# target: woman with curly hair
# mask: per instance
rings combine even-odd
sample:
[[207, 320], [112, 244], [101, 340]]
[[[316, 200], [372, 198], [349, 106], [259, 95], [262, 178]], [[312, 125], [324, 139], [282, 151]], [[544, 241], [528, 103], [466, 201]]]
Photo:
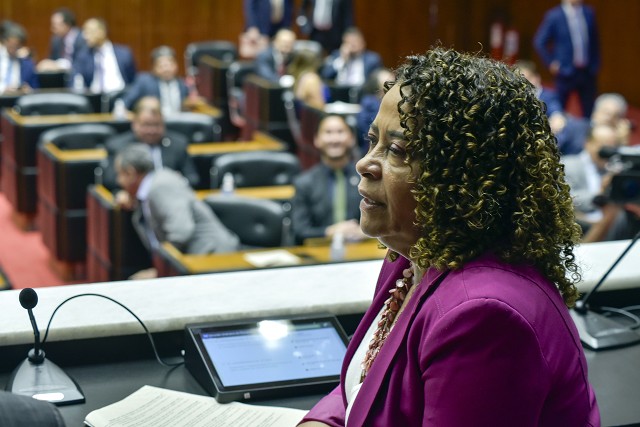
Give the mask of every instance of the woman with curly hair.
[[533, 87], [518, 73], [502, 63], [437, 47], [423, 56], [411, 56], [396, 72], [396, 81], [387, 84], [381, 108], [369, 131], [369, 153], [356, 165], [361, 178], [361, 226], [366, 235], [378, 238], [390, 251], [382, 267], [373, 300], [347, 350], [340, 385], [309, 412], [300, 426], [563, 426], [600, 426], [600, 419], [595, 397], [587, 378], [587, 365], [577, 332], [567, 310], [579, 296], [574, 283], [580, 278], [572, 250], [580, 236], [554, 138]]

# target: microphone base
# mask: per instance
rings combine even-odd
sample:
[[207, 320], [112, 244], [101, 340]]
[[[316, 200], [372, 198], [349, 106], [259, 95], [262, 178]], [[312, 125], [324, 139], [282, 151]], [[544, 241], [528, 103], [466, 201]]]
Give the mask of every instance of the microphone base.
[[627, 346], [640, 343], [640, 335], [628, 327], [622, 324], [600, 314], [589, 310], [583, 313], [574, 310], [570, 310], [571, 316], [578, 330], [581, 341], [588, 348], [592, 350], [601, 350]]
[[44, 359], [42, 363], [34, 364], [27, 357], [14, 371], [5, 389], [15, 394], [28, 396], [40, 400], [44, 400], [59, 406], [77, 403], [85, 403], [85, 397], [77, 383], [70, 377], [59, 367], [48, 359]]

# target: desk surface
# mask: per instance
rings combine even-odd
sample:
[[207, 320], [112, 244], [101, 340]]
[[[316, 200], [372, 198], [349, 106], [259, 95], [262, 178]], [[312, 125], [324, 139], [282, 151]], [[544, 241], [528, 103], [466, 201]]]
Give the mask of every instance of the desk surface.
[[[166, 243], [163, 247], [165, 254], [186, 269], [188, 274], [198, 274], [224, 271], [247, 270], [261, 268], [254, 265], [247, 259], [247, 255], [265, 253], [275, 250], [281, 250], [297, 257], [299, 265], [321, 264], [332, 262], [330, 243], [316, 246], [300, 246], [242, 251], [230, 253], [195, 255], [182, 254], [171, 245]], [[386, 249], [380, 249], [378, 240], [370, 239], [365, 241], [345, 244], [344, 261], [358, 261], [382, 259], [386, 253]]]
[[[163, 367], [154, 360], [138, 360], [127, 362], [65, 367], [65, 371], [77, 381], [86, 397], [86, 403], [61, 407], [60, 409], [68, 427], [81, 426], [86, 415], [93, 410], [100, 408], [120, 400], [144, 385], [149, 385], [202, 395], [207, 395], [206, 391], [200, 386], [183, 365], [175, 368]], [[589, 379], [595, 390], [601, 414], [603, 426], [622, 426], [640, 422], [640, 407], [637, 402], [640, 391], [640, 346], [626, 348], [595, 353], [587, 350], [586, 355], [589, 366]], [[254, 404], [310, 409], [322, 395], [310, 395], [259, 401]], [[9, 373], [0, 375], [0, 386], [5, 385], [9, 377]]]

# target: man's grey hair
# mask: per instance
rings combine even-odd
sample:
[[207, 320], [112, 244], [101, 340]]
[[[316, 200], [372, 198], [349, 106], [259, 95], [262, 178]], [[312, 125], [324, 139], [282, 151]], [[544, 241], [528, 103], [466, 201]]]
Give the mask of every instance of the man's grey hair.
[[610, 102], [616, 104], [617, 108], [620, 113], [620, 117], [625, 117], [627, 113], [628, 105], [624, 97], [617, 93], [604, 93], [597, 97], [595, 101], [594, 107], [595, 111], [605, 103]]
[[120, 168], [124, 169], [129, 168], [133, 168], [138, 174], [145, 174], [153, 170], [154, 166], [151, 149], [147, 144], [141, 143], [134, 143], [127, 146], [118, 152], [116, 156], [116, 162], [119, 162]]

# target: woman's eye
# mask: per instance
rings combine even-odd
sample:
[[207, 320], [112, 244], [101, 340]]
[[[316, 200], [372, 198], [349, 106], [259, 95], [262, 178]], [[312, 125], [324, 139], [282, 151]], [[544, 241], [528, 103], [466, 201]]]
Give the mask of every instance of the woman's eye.
[[405, 150], [401, 147], [396, 144], [393, 144], [393, 143], [388, 146], [388, 150], [395, 155], [404, 156], [405, 152]]

